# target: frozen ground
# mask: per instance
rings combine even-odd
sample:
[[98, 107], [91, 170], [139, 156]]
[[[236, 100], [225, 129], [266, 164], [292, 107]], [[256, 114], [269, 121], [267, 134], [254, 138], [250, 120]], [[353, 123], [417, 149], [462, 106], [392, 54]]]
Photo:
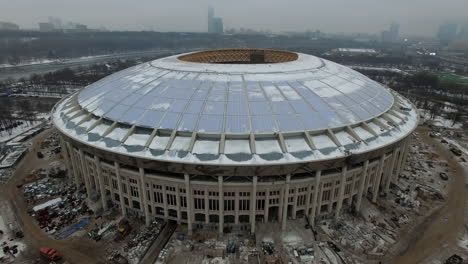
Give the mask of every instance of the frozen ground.
[[1, 263], [14, 263], [16, 258], [24, 251], [26, 250], [26, 245], [18, 238], [16, 238], [16, 232], [21, 231], [13, 212], [11, 206], [8, 201], [0, 201], [0, 230], [3, 232], [0, 235], [0, 244], [2, 247], [2, 249], [8, 246], [10, 248], [16, 248], [16, 250], [11, 250], [7, 252], [0, 250], [0, 260], [5, 260]]
[[15, 128], [8, 132], [6, 131], [0, 131], [0, 142], [6, 142], [25, 132], [38, 126], [43, 122], [41, 121], [34, 121], [30, 122], [23, 120], [17, 120], [23, 122], [23, 124]]
[[[419, 109], [420, 113], [423, 117], [426, 122], [433, 125], [433, 126], [446, 128], [453, 129], [459, 129], [464, 125], [460, 122], [455, 122], [455, 123], [451, 120], [445, 118], [445, 117], [437, 115], [432, 120], [431, 117], [430, 112], [427, 110]], [[444, 112], [448, 112], [451, 110], [444, 110]]]
[[393, 253], [403, 234], [416, 227], [423, 220], [435, 210], [443, 205], [447, 196], [447, 181], [440, 178], [440, 173], [449, 173], [446, 161], [439, 158], [432, 147], [421, 142], [419, 135], [415, 133], [413, 142], [404, 171], [400, 175], [399, 179], [395, 184], [391, 184], [390, 192], [385, 196], [380, 196], [376, 204], [367, 199], [363, 199], [362, 207], [360, 212], [355, 212], [350, 208], [336, 220], [331, 219], [320, 222], [318, 226], [319, 239], [324, 240], [329, 239], [341, 248], [348, 263], [371, 263]]

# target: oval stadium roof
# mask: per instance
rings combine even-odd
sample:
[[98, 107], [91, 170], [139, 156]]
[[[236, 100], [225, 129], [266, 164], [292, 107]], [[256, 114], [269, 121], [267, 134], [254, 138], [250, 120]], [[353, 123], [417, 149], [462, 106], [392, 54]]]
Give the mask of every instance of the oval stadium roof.
[[[392, 125], [407, 123], [409, 117], [417, 119], [415, 112], [409, 103], [378, 83], [349, 68], [311, 55], [290, 52], [263, 50], [259, 59], [250, 54], [251, 50], [220, 50], [179, 55], [155, 60], [118, 72], [88, 86], [62, 104], [60, 120], [55, 120], [56, 125], [86, 142], [131, 153], [150, 152], [144, 155], [151, 158], [162, 158], [166, 155], [174, 155], [183, 160], [190, 154], [199, 154], [194, 161], [219, 162], [220, 155], [241, 154], [233, 158], [233, 162], [253, 162], [252, 155], [264, 153], [267, 162], [284, 162], [284, 153], [295, 152], [304, 159], [318, 159], [311, 153], [322, 144], [329, 150], [320, 152], [325, 156], [348, 144], [351, 149], [359, 151], [359, 143], [384, 132], [387, 125], [389, 131]], [[281, 135], [278, 144], [270, 144], [269, 136]], [[243, 137], [254, 138], [256, 148], [252, 146], [252, 141], [240, 142]], [[410, 112], [401, 111], [395, 108], [409, 105]], [[344, 134], [329, 135], [338, 130], [342, 130]], [[295, 138], [306, 133], [305, 139]], [[373, 144], [363, 144], [365, 150]], [[414, 128], [414, 121], [408, 127]], [[281, 153], [275, 156], [270, 153]]]

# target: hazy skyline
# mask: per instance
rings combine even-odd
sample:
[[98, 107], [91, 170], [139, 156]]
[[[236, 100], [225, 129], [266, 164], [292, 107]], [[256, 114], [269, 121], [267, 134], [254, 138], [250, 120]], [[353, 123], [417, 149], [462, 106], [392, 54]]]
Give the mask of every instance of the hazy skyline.
[[188, 31], [205, 32], [207, 27], [207, 9], [210, 5], [215, 8], [216, 16], [223, 17], [225, 28], [249, 28], [257, 30], [270, 30], [274, 32], [316, 30], [332, 33], [346, 33], [357, 32], [378, 33], [389, 28], [392, 22], [400, 23], [400, 34], [407, 34], [425, 36], [434, 36], [440, 24], [449, 21], [468, 21], [468, 0], [395, 0], [391, 1], [379, 0], [321, 0], [317, 1], [305, 0], [282, 1], [276, 0], [255, 0], [251, 1], [243, 0], [234, 1], [220, 0], [216, 1], [208, 0], [175, 0], [170, 2], [151, 0], [140, 0], [136, 1], [122, 0], [101, 0], [97, 1], [87, 0], [74, 1], [68, 0], [0, 0], [0, 21], [7, 21], [17, 23], [22, 28], [38, 28], [37, 23], [47, 21], [49, 16], [59, 17], [64, 21], [69, 21], [85, 24], [92, 28], [98, 28], [103, 26], [111, 30], [145, 30], [152, 29], [160, 31]]

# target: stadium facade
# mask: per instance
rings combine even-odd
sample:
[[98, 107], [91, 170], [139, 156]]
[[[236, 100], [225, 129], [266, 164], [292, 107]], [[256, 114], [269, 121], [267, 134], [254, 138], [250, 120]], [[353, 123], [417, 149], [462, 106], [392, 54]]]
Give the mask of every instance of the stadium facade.
[[346, 209], [360, 210], [364, 195], [377, 202], [379, 193], [387, 193], [391, 183], [396, 181], [407, 157], [412, 134], [418, 122], [417, 111], [407, 99], [351, 69], [311, 55], [273, 50], [230, 49], [198, 52], [168, 57], [141, 64], [109, 76], [60, 101], [53, 109], [53, 121], [60, 134], [67, 167], [78, 186], [84, 184], [89, 197], [99, 197], [105, 210], [110, 202], [119, 207], [123, 214], [137, 214], [145, 218], [147, 224], [155, 217], [188, 225], [189, 232], [198, 227], [210, 227], [222, 232], [227, 227], [235, 227], [255, 232], [255, 222], [279, 221], [284, 229], [288, 220], [307, 216], [312, 222], [323, 217], [337, 217]]

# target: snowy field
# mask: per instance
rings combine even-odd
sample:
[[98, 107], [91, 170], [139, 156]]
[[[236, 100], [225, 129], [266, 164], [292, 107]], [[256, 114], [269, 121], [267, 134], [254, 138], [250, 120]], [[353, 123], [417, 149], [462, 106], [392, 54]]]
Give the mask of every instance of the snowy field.
[[432, 122], [432, 125], [440, 127], [443, 127], [453, 129], [458, 129], [462, 128], [462, 123], [458, 122], [453, 123], [453, 121], [445, 118], [441, 116], [435, 116], [432, 120], [429, 111], [424, 111], [426, 110], [419, 109], [420, 113], [424, 118], [426, 120], [429, 122]]
[[9, 141], [14, 138], [23, 133], [38, 126], [43, 122], [41, 121], [32, 121], [31, 123], [27, 121], [21, 120], [17, 120], [19, 121], [23, 121], [23, 124], [17, 127], [16, 127], [9, 131], [0, 131], [0, 142], [3, 143]]

